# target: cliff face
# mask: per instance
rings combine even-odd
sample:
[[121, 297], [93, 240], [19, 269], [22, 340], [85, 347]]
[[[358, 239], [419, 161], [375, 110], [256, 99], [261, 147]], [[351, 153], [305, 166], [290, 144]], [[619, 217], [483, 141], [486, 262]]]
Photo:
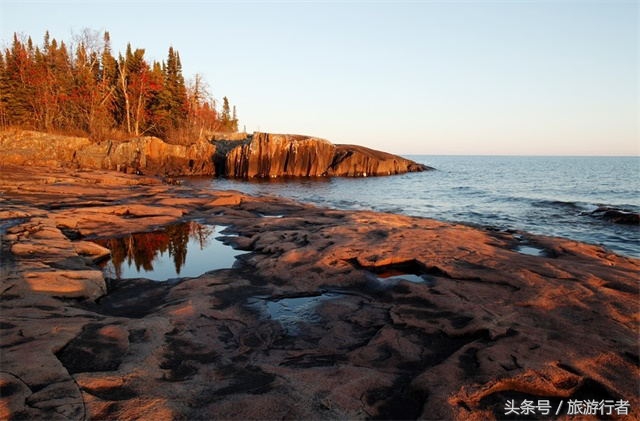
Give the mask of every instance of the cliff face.
[[270, 178], [282, 176], [377, 176], [422, 171], [430, 169], [421, 164], [390, 154], [355, 145], [335, 145], [324, 139], [295, 135], [256, 133], [253, 138], [238, 142], [214, 142], [217, 151], [216, 166], [217, 175], [241, 178]]
[[54, 135], [30, 131], [10, 131], [0, 134], [0, 148], [4, 164], [75, 167], [83, 168], [116, 170], [129, 173], [141, 172], [146, 174], [167, 175], [214, 175], [213, 155], [216, 147], [209, 143], [201, 142], [186, 146], [168, 144], [156, 137], [142, 137], [123, 142], [109, 141], [94, 143], [86, 138]]
[[140, 173], [152, 175], [214, 175], [237, 178], [313, 177], [324, 176], [378, 176], [423, 171], [430, 168], [395, 155], [355, 145], [335, 145], [324, 139], [299, 135], [256, 133], [250, 138], [239, 140], [232, 136], [227, 140], [195, 143], [187, 146], [169, 144], [155, 137], [141, 137], [125, 141], [106, 141], [96, 144], [86, 138], [54, 135], [31, 131], [15, 130], [0, 133], [0, 151], [4, 164], [29, 165], [115, 170], [127, 173]]
[[258, 177], [265, 178], [284, 176], [301, 176], [305, 177], [327, 175], [327, 170], [331, 164], [336, 146], [325, 140], [311, 137], [262, 133], [256, 133], [250, 141], [241, 143], [226, 153], [225, 166], [222, 175], [231, 177], [248, 178]]

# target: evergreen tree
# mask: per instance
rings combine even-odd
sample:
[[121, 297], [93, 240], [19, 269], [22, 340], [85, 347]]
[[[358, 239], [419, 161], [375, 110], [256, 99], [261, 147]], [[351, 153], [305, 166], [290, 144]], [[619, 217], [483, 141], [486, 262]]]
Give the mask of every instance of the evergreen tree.
[[230, 111], [230, 107], [229, 102], [227, 96], [223, 97], [223, 103], [221, 117], [221, 123], [224, 130], [227, 131], [230, 129], [231, 120]]
[[165, 69], [165, 79], [164, 84], [166, 105], [173, 128], [179, 128], [187, 117], [187, 105], [188, 103], [184, 78], [182, 74], [181, 62], [178, 53], [174, 51], [173, 47], [170, 46]]
[[149, 76], [149, 80], [151, 91], [146, 107], [147, 112], [149, 117], [147, 130], [149, 134], [159, 137], [164, 137], [170, 125], [170, 120], [168, 102], [164, 85], [165, 79], [165, 75], [162, 64], [158, 62], [154, 62]]
[[236, 107], [234, 104], [233, 108], [231, 124], [231, 131], [236, 132], [238, 131], [238, 121]]

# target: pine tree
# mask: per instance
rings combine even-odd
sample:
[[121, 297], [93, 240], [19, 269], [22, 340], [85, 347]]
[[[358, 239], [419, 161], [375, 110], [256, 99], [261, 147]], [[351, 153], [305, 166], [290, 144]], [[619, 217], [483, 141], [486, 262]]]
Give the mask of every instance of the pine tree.
[[165, 78], [162, 64], [158, 62], [154, 62], [149, 76], [150, 90], [149, 98], [146, 105], [146, 109], [149, 116], [147, 130], [149, 134], [159, 137], [164, 138], [170, 125], [170, 120], [166, 96], [166, 92], [164, 86]]
[[238, 121], [236, 107], [234, 104], [233, 108], [231, 124], [231, 131], [236, 132], [238, 131]]
[[6, 89], [3, 101], [3, 106], [7, 114], [7, 123], [10, 125], [20, 125], [33, 128], [36, 111], [33, 107], [34, 103], [33, 99], [34, 89], [32, 82], [32, 74], [33, 72], [32, 63], [29, 58], [26, 50], [15, 32], [11, 48], [6, 50], [5, 57], [5, 69], [4, 73], [6, 80], [5, 84]]
[[228, 98], [226, 96], [224, 97], [223, 98], [223, 104], [221, 116], [221, 124], [223, 128], [224, 131], [229, 131], [231, 122], [230, 109]]
[[166, 93], [166, 97], [169, 114], [173, 128], [179, 128], [186, 118], [187, 112], [186, 108], [188, 103], [184, 78], [182, 74], [181, 62], [178, 53], [174, 51], [173, 47], [170, 46], [165, 69], [165, 81], [164, 86]]
[[39, 92], [41, 97], [36, 99], [36, 107], [42, 105], [42, 111], [40, 114], [39, 126], [45, 130], [51, 130], [55, 128], [73, 128], [72, 119], [72, 112], [69, 108], [65, 106], [70, 97], [73, 86], [73, 75], [70, 58], [65, 42], [60, 42], [59, 47], [56, 40], [52, 38], [50, 47], [45, 53], [45, 69], [43, 91]]

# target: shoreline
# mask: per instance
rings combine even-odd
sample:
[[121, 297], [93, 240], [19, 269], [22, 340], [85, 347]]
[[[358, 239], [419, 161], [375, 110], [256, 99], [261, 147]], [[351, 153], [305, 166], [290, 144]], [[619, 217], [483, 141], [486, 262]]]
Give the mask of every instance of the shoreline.
[[[560, 238], [504, 232], [423, 218], [367, 211], [345, 211], [312, 206], [277, 197], [251, 197], [238, 192], [206, 190], [163, 184], [158, 179], [97, 170], [78, 170], [0, 166], [3, 280], [1, 288], [3, 326], [1, 387], [0, 410], [1, 417], [129, 418], [142, 417], [167, 418], [429, 418], [444, 419], [493, 418], [502, 415], [507, 399], [578, 399], [597, 398], [629, 401], [631, 414], [638, 414], [637, 382], [628, 373], [638, 373], [638, 259], [617, 255], [600, 247]], [[247, 251], [239, 266], [169, 283], [134, 280], [107, 283], [95, 263], [107, 252], [89, 239], [157, 229], [175, 221], [196, 221], [216, 225], [231, 225], [236, 236], [226, 239], [237, 249]], [[301, 316], [295, 331], [265, 310], [279, 302], [302, 297], [318, 297], [308, 320]], [[380, 275], [390, 270], [421, 276], [430, 282], [386, 281]], [[517, 251], [526, 246], [543, 250], [540, 257]]]
[[[275, 195], [311, 204], [345, 210], [370, 210], [436, 219], [442, 221], [467, 224], [481, 228], [491, 227], [504, 231], [524, 231], [533, 234], [560, 237], [603, 247], [622, 255], [639, 258], [640, 252], [637, 245], [640, 240], [640, 202], [630, 199], [625, 201], [620, 194], [612, 196], [598, 186], [589, 187], [585, 181], [576, 189], [564, 188], [555, 176], [550, 181], [538, 167], [516, 173], [507, 180], [498, 180], [491, 168], [482, 159], [462, 160], [412, 157], [418, 162], [439, 167], [438, 171], [402, 174], [396, 177], [374, 178], [357, 178], [249, 180], [220, 179], [184, 177], [184, 183], [198, 188], [231, 189], [252, 195]], [[503, 166], [519, 169], [526, 168], [525, 162], [508, 160]], [[533, 188], [546, 182], [550, 183], [549, 188], [541, 188], [533, 193], [523, 189], [524, 184]], [[633, 185], [626, 183], [623, 188], [628, 196]], [[626, 180], [625, 173], [622, 169], [620, 178]], [[603, 167], [593, 173], [602, 174]], [[612, 180], [602, 180], [605, 184]]]

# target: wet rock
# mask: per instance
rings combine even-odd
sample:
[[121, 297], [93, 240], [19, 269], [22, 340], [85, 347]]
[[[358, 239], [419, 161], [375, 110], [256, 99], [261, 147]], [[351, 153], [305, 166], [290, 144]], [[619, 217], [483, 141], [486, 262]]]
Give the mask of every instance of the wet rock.
[[588, 213], [591, 216], [609, 221], [616, 224], [631, 225], [640, 225], [640, 213], [630, 211], [621, 209], [603, 206], [598, 208], [592, 212]]

